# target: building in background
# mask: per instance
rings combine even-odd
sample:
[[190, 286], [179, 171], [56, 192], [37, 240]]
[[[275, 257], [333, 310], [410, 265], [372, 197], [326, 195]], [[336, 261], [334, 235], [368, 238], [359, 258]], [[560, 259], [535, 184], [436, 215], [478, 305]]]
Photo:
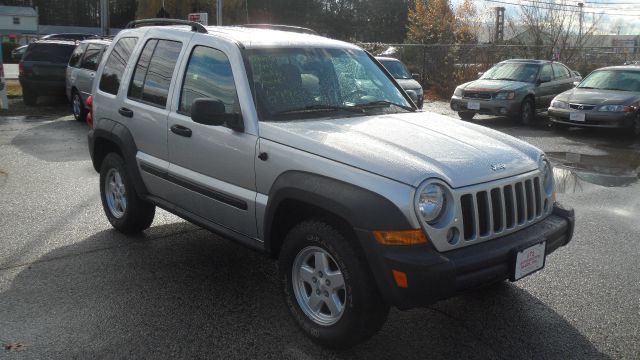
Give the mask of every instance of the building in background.
[[0, 5], [0, 42], [9, 42], [22, 45], [28, 43], [33, 39], [37, 38], [38, 34], [38, 15], [35, 9], [31, 7], [21, 6], [10, 6]]

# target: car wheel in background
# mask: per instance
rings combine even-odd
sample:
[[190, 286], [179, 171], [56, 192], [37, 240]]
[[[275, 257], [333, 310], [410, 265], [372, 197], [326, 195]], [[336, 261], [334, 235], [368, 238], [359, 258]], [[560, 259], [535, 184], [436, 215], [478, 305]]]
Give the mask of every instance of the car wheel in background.
[[526, 125], [532, 123], [535, 118], [535, 105], [533, 99], [530, 97], [526, 97], [521, 104], [519, 118], [521, 124]]
[[85, 122], [86, 120], [87, 111], [83, 104], [82, 98], [78, 92], [75, 89], [72, 94], [71, 104], [73, 115], [76, 120], [80, 122]]
[[25, 105], [30, 106], [35, 106], [37, 102], [37, 94], [33, 91], [29, 89], [25, 88], [24, 87], [22, 97], [23, 95], [23, 101]]
[[140, 232], [148, 228], [152, 223], [155, 213], [155, 206], [146, 202], [138, 196], [129, 175], [126, 171], [123, 159], [117, 153], [109, 153], [105, 158], [102, 163], [100, 171], [100, 190], [103, 207], [106, 215], [109, 221], [115, 229], [123, 233], [135, 233]]
[[464, 120], [467, 121], [469, 121], [473, 119], [475, 115], [475, 113], [471, 112], [458, 112], [459, 117]]
[[383, 302], [361, 252], [357, 250], [338, 228], [323, 220], [308, 220], [297, 225], [286, 235], [279, 259], [279, 268], [286, 302], [296, 322], [305, 333], [316, 342], [332, 348], [347, 348], [367, 339], [377, 332], [385, 322], [390, 307]]

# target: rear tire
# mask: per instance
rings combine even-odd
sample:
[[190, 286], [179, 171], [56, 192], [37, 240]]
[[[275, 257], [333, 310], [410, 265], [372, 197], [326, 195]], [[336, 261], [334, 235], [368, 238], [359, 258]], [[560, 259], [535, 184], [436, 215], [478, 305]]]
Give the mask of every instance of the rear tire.
[[471, 121], [474, 118], [475, 114], [476, 113], [468, 112], [458, 112], [459, 117], [463, 120], [467, 121]]
[[28, 106], [35, 106], [37, 103], [37, 94], [33, 91], [29, 89], [25, 88], [23, 89], [23, 93], [22, 95], [24, 104]]
[[72, 95], [71, 104], [73, 115], [76, 121], [82, 122], [86, 122], [87, 111], [84, 105], [81, 97], [77, 90], [73, 90]]
[[102, 162], [100, 173], [100, 191], [103, 208], [108, 219], [112, 226], [117, 230], [126, 234], [137, 233], [146, 229], [152, 224], [155, 213], [155, 206], [145, 201], [138, 196], [129, 175], [126, 171], [123, 159], [117, 153], [109, 153]]
[[535, 117], [535, 103], [531, 97], [526, 97], [521, 104], [519, 118], [519, 122], [524, 125], [529, 125], [534, 121]]
[[[286, 302], [297, 324], [311, 339], [327, 347], [339, 349], [349, 348], [371, 337], [383, 326], [388, 314], [389, 306], [383, 302], [367, 265], [360, 251], [335, 227], [329, 223], [321, 220], [308, 220], [298, 224], [286, 235], [279, 259], [279, 269]], [[331, 287], [327, 280], [334, 279]]]

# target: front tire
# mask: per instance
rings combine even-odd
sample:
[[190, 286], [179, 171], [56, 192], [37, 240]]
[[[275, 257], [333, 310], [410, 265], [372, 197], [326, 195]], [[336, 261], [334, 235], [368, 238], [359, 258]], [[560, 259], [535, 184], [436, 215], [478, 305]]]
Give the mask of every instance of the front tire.
[[530, 97], [526, 97], [521, 104], [519, 118], [519, 122], [524, 125], [529, 125], [534, 121], [535, 117], [535, 105], [534, 100]]
[[279, 258], [279, 268], [286, 302], [296, 322], [311, 339], [327, 347], [339, 349], [349, 348], [371, 337], [382, 327], [388, 314], [389, 306], [383, 302], [362, 255], [337, 228], [327, 222], [319, 220], [309, 220], [296, 225], [286, 236]]
[[476, 113], [470, 112], [458, 112], [458, 114], [461, 119], [466, 121], [470, 121], [474, 118], [475, 114]]
[[84, 107], [82, 99], [79, 93], [75, 89], [72, 94], [71, 104], [72, 108], [73, 115], [76, 121], [82, 122], [86, 122], [86, 118], [87, 112], [86, 108]]
[[100, 190], [103, 207], [108, 220], [115, 229], [123, 233], [128, 234], [141, 232], [149, 227], [153, 221], [155, 213], [155, 206], [144, 201], [137, 194], [129, 175], [126, 171], [123, 159], [117, 153], [109, 153], [102, 162], [100, 173]]

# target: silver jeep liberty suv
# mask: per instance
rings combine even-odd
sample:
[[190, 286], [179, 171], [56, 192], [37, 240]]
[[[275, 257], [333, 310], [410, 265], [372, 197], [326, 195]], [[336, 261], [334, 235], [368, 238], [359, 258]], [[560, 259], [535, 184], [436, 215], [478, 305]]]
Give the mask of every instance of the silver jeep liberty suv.
[[117, 230], [126, 233], [141, 232], [151, 225], [156, 206], [278, 259], [286, 302], [301, 330], [323, 345], [336, 348], [350, 347], [374, 335], [384, 323], [391, 305], [401, 309], [424, 306], [472, 288], [509, 279], [515, 281], [544, 267], [546, 256], [571, 240], [574, 221], [573, 211], [560, 206], [555, 200], [552, 168], [541, 150], [500, 132], [428, 112], [416, 112], [416, 106], [386, 70], [370, 54], [351, 44], [324, 38], [307, 29], [282, 26], [253, 26], [207, 27], [186, 21], [149, 19], [134, 22], [116, 36], [99, 65], [93, 90], [92, 116], [95, 123], [88, 137], [93, 166], [100, 174], [100, 193], [106, 216]]

